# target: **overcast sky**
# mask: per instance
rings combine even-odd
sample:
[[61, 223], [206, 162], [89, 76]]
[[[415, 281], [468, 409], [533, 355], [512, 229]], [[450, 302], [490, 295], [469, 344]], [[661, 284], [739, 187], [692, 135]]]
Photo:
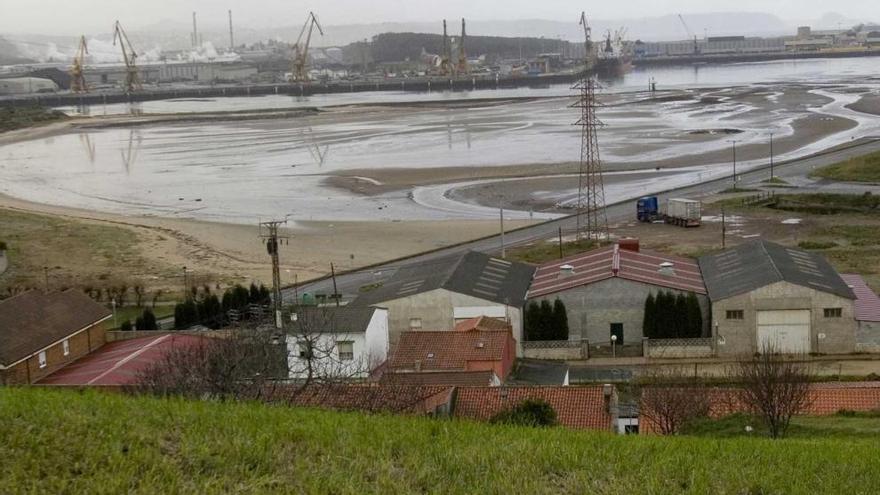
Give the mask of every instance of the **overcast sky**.
[[440, 18], [469, 18], [473, 20], [502, 20], [527, 19], [570, 20], [586, 9], [591, 17], [599, 19], [635, 18], [668, 14], [743, 11], [772, 13], [791, 21], [816, 19], [831, 10], [850, 18], [880, 18], [880, 3], [876, 0], [705, 0], [650, 0], [602, 1], [540, 0], [534, 1], [498, 0], [250, 0], [242, 1], [220, 0], [0, 0], [0, 32], [52, 34], [107, 33], [117, 17], [131, 31], [167, 20], [185, 23], [189, 21], [192, 11], [198, 11], [201, 24], [207, 28], [225, 23], [227, 9], [232, 9], [237, 23], [253, 27], [285, 26], [299, 24], [308, 10], [315, 10], [324, 25], [331, 25], [393, 21], [434, 21]]

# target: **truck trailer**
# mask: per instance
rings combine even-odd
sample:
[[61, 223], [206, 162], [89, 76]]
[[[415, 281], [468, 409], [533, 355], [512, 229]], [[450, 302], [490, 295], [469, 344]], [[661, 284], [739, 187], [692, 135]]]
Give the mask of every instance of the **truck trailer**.
[[666, 200], [665, 211], [660, 211], [658, 198], [655, 196], [641, 197], [637, 202], [637, 217], [638, 221], [648, 223], [656, 221], [664, 221], [665, 223], [685, 227], [699, 227], [701, 224], [701, 204], [699, 201], [680, 198]]

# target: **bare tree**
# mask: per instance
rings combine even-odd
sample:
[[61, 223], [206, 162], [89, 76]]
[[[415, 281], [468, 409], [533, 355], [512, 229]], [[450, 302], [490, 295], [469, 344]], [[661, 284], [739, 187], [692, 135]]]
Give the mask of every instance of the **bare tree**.
[[679, 433], [683, 427], [689, 422], [699, 418], [708, 417], [711, 405], [709, 390], [698, 378], [692, 377], [673, 371], [654, 371], [648, 373], [641, 378], [641, 393], [639, 414], [642, 422], [649, 423], [662, 435], [673, 435]]
[[736, 395], [742, 406], [760, 418], [765, 424], [771, 437], [778, 438], [784, 437], [790, 424], [792, 417], [806, 409], [810, 403], [810, 393], [812, 377], [812, 371], [802, 358], [792, 357], [787, 358], [778, 354], [773, 345], [764, 345], [760, 354], [750, 359], [739, 362], [732, 374], [740, 385]]
[[134, 285], [132, 289], [135, 295], [135, 299], [136, 307], [141, 308], [143, 300], [145, 294], [144, 287], [140, 285]]

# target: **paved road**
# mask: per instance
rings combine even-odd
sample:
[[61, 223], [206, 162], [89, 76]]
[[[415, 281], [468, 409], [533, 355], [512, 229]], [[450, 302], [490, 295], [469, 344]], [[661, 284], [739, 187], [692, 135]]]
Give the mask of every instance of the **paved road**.
[[[495, 254], [500, 252], [500, 235], [413, 256], [408, 258], [365, 269], [357, 270], [337, 275], [336, 282], [338, 289], [344, 300], [350, 300], [357, 296], [360, 287], [386, 280], [393, 275], [397, 268], [405, 264], [424, 262], [454, 254], [458, 254], [471, 250]], [[802, 177], [814, 169], [868, 153], [880, 151], [880, 136], [858, 140], [829, 151], [806, 157], [776, 164], [775, 175], [784, 179]], [[505, 244], [509, 247], [557, 237], [559, 228], [570, 231], [576, 228], [576, 218], [572, 216], [553, 220], [505, 234]], [[732, 187], [732, 179], [728, 178], [711, 180], [657, 194], [661, 202], [671, 197], [700, 197]], [[607, 206], [608, 223], [624, 221], [635, 216], [634, 198], [628, 198]], [[326, 278], [301, 284], [296, 289], [299, 294], [333, 294], [333, 280]], [[769, 165], [740, 174], [740, 184], [744, 185], [768, 178]], [[283, 290], [284, 301], [290, 303], [294, 299], [294, 288]]]

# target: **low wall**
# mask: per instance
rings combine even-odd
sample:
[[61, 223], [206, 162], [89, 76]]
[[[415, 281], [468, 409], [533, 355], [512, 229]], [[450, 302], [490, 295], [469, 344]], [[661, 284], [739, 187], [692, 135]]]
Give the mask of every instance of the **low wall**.
[[645, 345], [645, 353], [647, 358], [672, 359], [708, 358], [714, 356], [714, 350], [712, 344], [712, 339], [679, 339], [657, 340], [646, 340]]
[[179, 331], [171, 332], [162, 330], [152, 331], [140, 330], [142, 331], [110, 331], [106, 332], [106, 340], [108, 343], [118, 341], [129, 340], [148, 337], [154, 337], [166, 334], [181, 335], [187, 335], [207, 337], [218, 338], [224, 338], [228, 336], [228, 332], [224, 330], [208, 331]]
[[8, 259], [5, 252], [0, 252], [0, 275], [2, 275], [8, 268]]
[[532, 342], [522, 342], [523, 358], [541, 360], [581, 360], [589, 358], [588, 341], [534, 341]]
[[880, 353], [880, 322], [871, 322], [863, 321], [858, 323], [856, 334], [856, 352], [876, 353]]

